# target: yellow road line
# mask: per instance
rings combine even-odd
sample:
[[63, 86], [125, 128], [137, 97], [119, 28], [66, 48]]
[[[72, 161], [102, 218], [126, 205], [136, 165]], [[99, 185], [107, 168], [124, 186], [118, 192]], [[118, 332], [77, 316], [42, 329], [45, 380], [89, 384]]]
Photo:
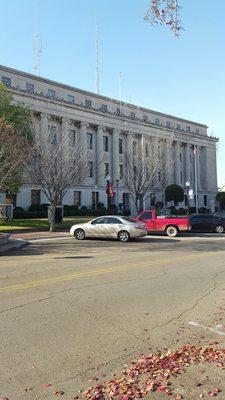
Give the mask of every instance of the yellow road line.
[[[46, 285], [65, 282], [67, 281], [80, 279], [95, 276], [101, 275], [108, 274], [115, 272], [123, 271], [131, 269], [136, 269], [149, 267], [149, 266], [170, 264], [174, 262], [182, 263], [186, 260], [200, 258], [206, 255], [205, 253], [199, 253], [197, 254], [186, 255], [175, 257], [173, 257], [151, 261], [146, 260], [145, 262], [133, 264], [126, 264], [110, 267], [99, 269], [67, 275], [49, 278], [45, 279], [22, 283], [12, 285], [3, 287], [0, 287], [0, 292], [13, 291], [20, 290]], [[212, 252], [207, 254], [207, 257], [215, 254]]]

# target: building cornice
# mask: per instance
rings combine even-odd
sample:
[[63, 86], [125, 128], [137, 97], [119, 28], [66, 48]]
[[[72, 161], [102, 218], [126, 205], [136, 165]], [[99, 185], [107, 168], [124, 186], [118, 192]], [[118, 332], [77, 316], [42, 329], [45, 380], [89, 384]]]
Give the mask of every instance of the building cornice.
[[97, 99], [111, 102], [119, 106], [128, 107], [138, 111], [148, 112], [149, 113], [166, 118], [172, 119], [181, 122], [195, 125], [200, 127], [207, 128], [207, 125], [189, 120], [178, 117], [168, 114], [160, 112], [150, 109], [121, 101], [105, 96], [101, 95], [75, 87], [55, 81], [29, 73], [6, 66], [0, 65], [0, 70], [28, 78], [51, 85], [57, 86], [61, 88], [76, 92], [87, 96], [91, 96]]

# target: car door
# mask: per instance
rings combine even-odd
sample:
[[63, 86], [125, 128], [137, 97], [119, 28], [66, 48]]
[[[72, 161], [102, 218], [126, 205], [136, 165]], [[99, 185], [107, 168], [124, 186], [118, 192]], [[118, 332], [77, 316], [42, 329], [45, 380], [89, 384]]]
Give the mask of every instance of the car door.
[[156, 222], [154, 218], [153, 220], [153, 213], [150, 211], [144, 211], [139, 217], [138, 219], [142, 222], [144, 222], [146, 225], [148, 230], [155, 230], [156, 228]]
[[106, 217], [105, 230], [105, 237], [117, 238], [118, 233], [122, 228], [123, 230], [123, 224], [121, 220], [115, 217]]
[[193, 231], [200, 232], [202, 228], [202, 221], [200, 216], [198, 215], [193, 215], [195, 216], [191, 216], [190, 219], [191, 230]]
[[100, 217], [93, 220], [89, 223], [87, 229], [86, 229], [88, 237], [100, 237], [104, 236], [104, 230], [106, 219], [105, 217]]

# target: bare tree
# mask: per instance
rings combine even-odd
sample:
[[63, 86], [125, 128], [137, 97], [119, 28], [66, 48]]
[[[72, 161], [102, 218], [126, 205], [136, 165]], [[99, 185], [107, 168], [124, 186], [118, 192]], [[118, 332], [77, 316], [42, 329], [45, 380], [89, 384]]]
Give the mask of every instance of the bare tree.
[[124, 157], [126, 173], [126, 185], [130, 192], [133, 203], [137, 211], [142, 210], [144, 205], [144, 201], [146, 197], [151, 189], [157, 190], [161, 190], [165, 188], [168, 182], [170, 173], [173, 165], [173, 158], [171, 148], [173, 140], [171, 136], [165, 140], [154, 137], [150, 137], [146, 135], [136, 135], [136, 137], [132, 136], [132, 140], [129, 140]]
[[151, 0], [147, 11], [144, 17], [145, 20], [153, 25], [156, 24], [166, 25], [174, 32], [175, 36], [179, 36], [183, 28], [180, 21], [180, 12], [182, 7], [180, 5], [180, 0]]
[[17, 129], [10, 124], [11, 123], [6, 122], [4, 118], [0, 118], [0, 188], [2, 191], [9, 190], [20, 184], [21, 179], [22, 175], [22, 171], [24, 167], [27, 162], [27, 154], [29, 154], [28, 150], [31, 144], [31, 140], [20, 134]]
[[49, 131], [34, 135], [34, 145], [29, 166], [27, 170], [28, 176], [31, 182], [42, 190], [50, 204], [50, 231], [54, 231], [55, 227], [55, 215], [56, 207], [61, 204], [63, 198], [71, 186], [77, 185], [83, 182], [87, 176], [87, 156], [86, 149], [79, 138], [71, 137], [69, 132], [65, 131], [58, 135], [57, 132], [53, 132]]

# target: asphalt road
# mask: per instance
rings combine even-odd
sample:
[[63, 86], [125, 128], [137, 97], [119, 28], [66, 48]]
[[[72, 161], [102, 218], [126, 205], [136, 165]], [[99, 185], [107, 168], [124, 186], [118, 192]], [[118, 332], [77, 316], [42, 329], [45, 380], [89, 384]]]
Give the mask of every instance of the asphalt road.
[[[61, 390], [65, 392], [62, 398], [71, 399], [82, 389], [107, 379], [116, 371], [121, 371], [124, 365], [137, 358], [141, 353], [147, 354], [165, 348], [177, 348], [188, 342], [206, 345], [211, 342], [219, 341], [218, 346], [225, 348], [225, 237], [216, 235], [203, 235], [194, 237], [186, 236], [174, 238], [152, 236], [129, 243], [121, 243], [114, 241], [87, 240], [80, 242], [72, 238], [53, 240], [37, 241], [22, 249], [0, 257], [0, 352], [1, 356], [0, 369], [0, 398], [5, 396], [10, 400], [30, 399], [37, 400], [54, 398], [54, 393]], [[175, 388], [185, 399], [195, 399], [199, 397], [200, 390], [197, 385], [202, 373], [202, 368], [191, 367], [187, 373], [175, 383]], [[219, 386], [222, 391], [217, 397], [225, 400], [225, 385], [224, 372], [210, 366], [204, 366], [208, 377], [201, 388], [204, 393], [212, 387]], [[155, 399], [163, 399], [166, 395], [157, 393], [151, 396]], [[42, 384], [52, 384], [47, 388], [43, 388]]]

